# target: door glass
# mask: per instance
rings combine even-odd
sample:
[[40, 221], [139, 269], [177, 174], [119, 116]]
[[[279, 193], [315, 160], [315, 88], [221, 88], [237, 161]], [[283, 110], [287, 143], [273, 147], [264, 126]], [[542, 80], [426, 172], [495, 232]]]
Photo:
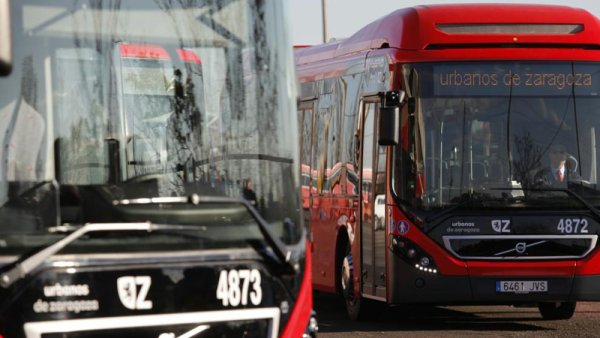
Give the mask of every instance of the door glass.
[[364, 288], [363, 292], [369, 294], [373, 294], [374, 270], [374, 246], [373, 229], [374, 223], [373, 218], [373, 203], [374, 198], [373, 193], [373, 175], [374, 159], [373, 155], [375, 130], [374, 125], [375, 112], [373, 103], [365, 103], [363, 106], [363, 121], [362, 146], [361, 167], [360, 171], [361, 175], [361, 187], [360, 191], [361, 209], [361, 219], [363, 259], [363, 276]]
[[[373, 180], [373, 196], [374, 200], [373, 205], [373, 213], [374, 249], [375, 283], [378, 286], [385, 286], [385, 235], [386, 185], [386, 153], [387, 147], [376, 144], [378, 136], [374, 132], [373, 142], [374, 142], [376, 151], [374, 155], [375, 158]], [[378, 103], [374, 108], [375, 113], [379, 110]], [[377, 126], [378, 122], [373, 125]]]
[[385, 226], [385, 166], [386, 147], [377, 145], [377, 120], [378, 102], [366, 102], [363, 108], [363, 127], [361, 173], [361, 207], [363, 262], [364, 282], [363, 292], [377, 296], [385, 297]]

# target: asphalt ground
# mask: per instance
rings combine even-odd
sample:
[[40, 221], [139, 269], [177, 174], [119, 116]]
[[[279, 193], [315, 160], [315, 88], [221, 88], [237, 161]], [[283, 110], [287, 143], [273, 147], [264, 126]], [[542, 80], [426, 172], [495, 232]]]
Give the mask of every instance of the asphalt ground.
[[582, 302], [577, 304], [576, 313], [571, 319], [554, 321], [543, 320], [536, 307], [488, 306], [407, 306], [391, 309], [380, 309], [375, 317], [368, 321], [358, 322], [352, 321], [347, 318], [343, 304], [339, 296], [315, 292], [314, 302], [319, 322], [319, 337], [331, 338], [336, 337], [600, 337], [600, 303]]

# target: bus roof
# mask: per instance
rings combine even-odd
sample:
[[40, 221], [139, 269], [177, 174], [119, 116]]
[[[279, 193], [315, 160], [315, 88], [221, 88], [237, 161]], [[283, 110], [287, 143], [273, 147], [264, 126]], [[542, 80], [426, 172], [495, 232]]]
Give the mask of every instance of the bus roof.
[[516, 46], [529, 47], [564, 47], [600, 49], [600, 20], [585, 10], [566, 6], [511, 4], [448, 4], [446, 5], [423, 5], [397, 10], [367, 25], [349, 38], [314, 47], [300, 49], [296, 51], [296, 64], [305, 64], [370, 50], [389, 47], [405, 50], [435, 50], [462, 47], [491, 48]]

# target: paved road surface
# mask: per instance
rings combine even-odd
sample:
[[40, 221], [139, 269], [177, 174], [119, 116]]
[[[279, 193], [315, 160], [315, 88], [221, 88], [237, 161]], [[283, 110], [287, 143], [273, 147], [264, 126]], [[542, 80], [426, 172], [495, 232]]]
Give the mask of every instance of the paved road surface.
[[338, 297], [334, 295], [316, 293], [314, 299], [319, 318], [320, 331], [319, 337], [331, 338], [354, 337], [499, 337], [600, 337], [600, 303], [578, 303], [576, 313], [572, 319], [565, 321], [548, 321], [542, 320], [537, 308], [517, 308], [510, 306], [492, 306], [410, 307], [385, 311], [373, 321], [365, 322], [353, 322], [347, 319], [344, 310]]

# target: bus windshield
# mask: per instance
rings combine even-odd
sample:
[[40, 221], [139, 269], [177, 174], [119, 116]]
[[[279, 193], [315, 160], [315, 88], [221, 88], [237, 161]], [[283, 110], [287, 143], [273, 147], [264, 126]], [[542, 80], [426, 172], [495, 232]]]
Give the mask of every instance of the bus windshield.
[[473, 208], [535, 207], [540, 208], [583, 208], [582, 203], [591, 206], [600, 206], [599, 167], [600, 152], [597, 143], [600, 139], [600, 64], [585, 62], [463, 62], [404, 65], [403, 71], [409, 94], [409, 104], [404, 105], [401, 124], [403, 138], [400, 146], [396, 147], [394, 163], [394, 189], [399, 198], [410, 205], [425, 210], [464, 205]]
[[[292, 54], [284, 17], [274, 14], [283, 12], [279, 1], [102, 1], [24, 1], [12, 2], [11, 10], [13, 50], [13, 70], [9, 76], [0, 78], [0, 157], [0, 254], [20, 254], [55, 241], [57, 234], [47, 231], [58, 226], [105, 222], [150, 222], [162, 224], [220, 225], [220, 231], [207, 230], [201, 239], [196, 236], [157, 237], [138, 235], [152, 245], [132, 247], [130, 238], [122, 241], [127, 250], [165, 249], [214, 247], [248, 246], [242, 237], [261, 236], [253, 218], [238, 205], [200, 206], [169, 202], [169, 198], [196, 196], [216, 196], [246, 199], [273, 228], [274, 232], [287, 244], [299, 242], [298, 195], [299, 175], [294, 163], [297, 156], [295, 106]], [[88, 243], [121, 243], [118, 235]]]

